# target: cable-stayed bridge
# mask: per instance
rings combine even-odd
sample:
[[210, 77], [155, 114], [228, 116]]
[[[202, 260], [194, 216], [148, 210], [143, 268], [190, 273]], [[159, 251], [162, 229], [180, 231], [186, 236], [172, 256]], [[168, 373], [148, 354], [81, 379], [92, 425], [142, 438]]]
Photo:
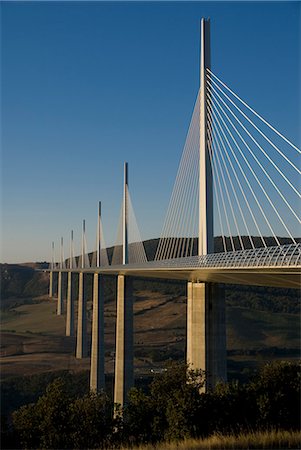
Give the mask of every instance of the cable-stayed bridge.
[[[124, 166], [124, 190], [116, 243], [110, 256], [105, 243], [99, 203], [96, 245], [94, 251], [87, 252], [85, 220], [83, 224], [81, 254], [76, 256], [74, 250], [73, 231], [71, 233], [69, 258], [64, 258], [63, 239], [61, 239], [59, 263], [54, 257], [54, 243], [50, 268], [50, 296], [53, 297], [53, 275], [58, 272], [58, 314], [63, 314], [63, 273], [68, 273], [66, 335], [74, 334], [74, 297], [72, 291], [72, 275], [79, 273], [77, 337], [76, 357], [86, 357], [85, 273], [94, 273], [93, 314], [91, 360], [91, 389], [98, 390], [104, 386], [103, 299], [103, 275], [117, 275], [117, 297], [115, 399], [116, 403], [124, 403], [128, 389], [133, 383], [133, 307], [131, 277], [136, 276], [187, 280], [187, 361], [194, 368], [207, 370], [207, 387], [226, 377], [225, 304], [222, 283], [246, 284], [299, 288], [301, 271], [300, 216], [300, 149], [267, 121], [210, 69], [210, 22], [202, 18], [201, 34], [200, 84], [179, 167], [159, 242], [153, 259], [149, 261], [138, 227], [129, 191], [127, 162]], [[216, 253], [214, 237], [218, 237], [221, 246]]]

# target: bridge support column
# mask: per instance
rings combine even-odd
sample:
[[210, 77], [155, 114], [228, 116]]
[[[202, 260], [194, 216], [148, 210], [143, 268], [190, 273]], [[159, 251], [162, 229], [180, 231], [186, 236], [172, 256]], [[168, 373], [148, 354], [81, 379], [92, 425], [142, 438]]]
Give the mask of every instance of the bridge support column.
[[86, 302], [84, 286], [84, 273], [80, 271], [79, 275], [78, 298], [78, 316], [77, 329], [76, 352], [76, 358], [81, 359], [87, 356], [87, 338], [86, 333], [87, 335], [86, 328]]
[[59, 272], [58, 273], [58, 290], [57, 309], [57, 315], [62, 315], [63, 313], [63, 275], [61, 271]]
[[53, 272], [51, 271], [49, 275], [49, 298], [52, 298], [53, 296]]
[[205, 390], [215, 386], [218, 381], [225, 381], [227, 376], [226, 365], [226, 337], [225, 314], [225, 299], [224, 290], [220, 285], [209, 283], [204, 283], [188, 282], [187, 293], [187, 362], [192, 369], [201, 369], [206, 371], [206, 377]]
[[93, 307], [92, 330], [91, 357], [90, 384], [90, 391], [99, 392], [100, 390], [105, 388], [105, 380], [104, 365], [105, 361], [104, 348], [104, 288], [103, 277], [99, 274], [95, 272], [93, 283]]
[[132, 284], [132, 280], [120, 274], [117, 279], [117, 308], [116, 331], [116, 345], [115, 368], [114, 403], [124, 406], [129, 389], [134, 385], [133, 360], [133, 305]]
[[66, 326], [66, 336], [74, 336], [74, 302], [72, 286], [72, 272], [68, 272], [67, 289], [67, 305]]

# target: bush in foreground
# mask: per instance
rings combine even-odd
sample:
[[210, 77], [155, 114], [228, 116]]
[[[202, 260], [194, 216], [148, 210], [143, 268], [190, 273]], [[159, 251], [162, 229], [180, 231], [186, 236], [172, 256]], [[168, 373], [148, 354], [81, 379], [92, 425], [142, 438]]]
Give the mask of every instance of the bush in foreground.
[[[80, 449], [85, 448], [117, 448], [123, 445], [153, 444], [169, 441], [177, 441], [179, 446], [186, 439], [226, 435], [242, 436], [252, 430], [298, 430], [300, 422], [300, 365], [286, 362], [267, 365], [252, 382], [244, 386], [238, 383], [221, 384], [213, 391], [206, 393], [199, 393], [205, 379], [202, 372], [188, 371], [186, 365], [175, 363], [169, 364], [165, 372], [156, 376], [150, 385], [147, 393], [137, 389], [132, 389], [129, 395], [128, 403], [121, 415], [114, 417], [112, 402], [103, 394], [99, 395], [91, 394], [76, 398], [70, 392], [70, 388], [62, 379], [58, 379], [49, 385], [45, 394], [35, 403], [22, 407], [13, 413], [13, 424], [22, 448]], [[230, 447], [190, 447], [194, 448], [228, 448]], [[274, 448], [266, 447], [255, 446], [255, 448]], [[231, 448], [247, 448], [243, 446]]]

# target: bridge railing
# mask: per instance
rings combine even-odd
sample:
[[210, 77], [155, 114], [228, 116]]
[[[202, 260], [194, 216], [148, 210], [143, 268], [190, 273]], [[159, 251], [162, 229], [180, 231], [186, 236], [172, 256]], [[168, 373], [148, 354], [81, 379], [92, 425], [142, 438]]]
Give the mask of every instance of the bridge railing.
[[142, 265], [130, 265], [133, 267], [166, 268], [176, 269], [177, 268], [216, 268], [271, 267], [292, 267], [301, 265], [301, 244], [288, 244], [290, 245], [277, 246], [243, 250], [232, 252], [215, 253], [202, 256], [196, 256], [166, 260], [155, 261], [151, 261]]
[[[157, 269], [198, 268], [234, 268], [289, 267], [294, 267], [301, 266], [301, 243], [278, 246], [266, 247], [228, 252], [215, 253], [202, 256], [195, 256], [171, 259], [150, 261], [143, 263], [129, 264], [125, 265], [135, 269], [146, 268], [153, 269]], [[122, 265], [108, 265], [103, 268], [122, 268]], [[52, 269], [63, 269], [59, 263], [55, 263]]]

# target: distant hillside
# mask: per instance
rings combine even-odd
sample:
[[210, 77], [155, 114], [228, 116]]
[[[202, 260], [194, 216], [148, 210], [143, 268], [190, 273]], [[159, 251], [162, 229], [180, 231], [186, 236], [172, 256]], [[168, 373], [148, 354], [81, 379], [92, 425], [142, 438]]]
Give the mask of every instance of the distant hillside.
[[[65, 316], [56, 316], [57, 301], [48, 297], [49, 274], [42, 271], [35, 271], [33, 267], [41, 267], [35, 264], [19, 265], [1, 264], [0, 268], [1, 272], [1, 319], [2, 325], [0, 350], [2, 355], [2, 377], [7, 378], [31, 374], [63, 370], [79, 371], [89, 369], [89, 358], [80, 361], [75, 359], [74, 354], [75, 338], [65, 338]], [[228, 368], [229, 378], [246, 377], [252, 374], [253, 369], [264, 362], [277, 358], [294, 359], [299, 357], [300, 349], [300, 291], [296, 289], [281, 289], [251, 286], [225, 285], [227, 330]], [[186, 285], [185, 281], [133, 278], [134, 292], [135, 368], [137, 376], [149, 374], [151, 369], [162, 367], [167, 359], [184, 360], [186, 341]], [[114, 370], [116, 311], [116, 276], [105, 276], [105, 327], [106, 373], [112, 374]], [[87, 274], [86, 279], [87, 312], [89, 341], [91, 336], [92, 304], [92, 292], [93, 274]], [[77, 301], [76, 297], [78, 276], [74, 276], [75, 312], [77, 308]], [[153, 251], [156, 243], [152, 240], [146, 243]], [[57, 292], [56, 275], [54, 281], [54, 292]], [[66, 282], [66, 273], [63, 278]]]
[[37, 272], [32, 266], [38, 267], [36, 264], [30, 265], [4, 264], [0, 264], [0, 271], [1, 301], [11, 298], [26, 297], [34, 297], [46, 294], [48, 282], [48, 275], [42, 272]]
[[[144, 245], [148, 260], [150, 261], [154, 259], [159, 239], [152, 239], [150, 240], [144, 241]], [[214, 237], [214, 253], [224, 252], [223, 244], [223, 240], [221, 236]], [[262, 241], [260, 237], [256, 236], [252, 236], [253, 243], [256, 248], [262, 247]], [[241, 236], [241, 238], [245, 248], [248, 249], [252, 248], [249, 238], [246, 236]], [[267, 246], [273, 246], [278, 245], [273, 237], [264, 237]], [[277, 237], [281, 245], [289, 244], [291, 243], [291, 239], [283, 237]], [[240, 241], [238, 236], [233, 236], [233, 241], [235, 249], [240, 249]], [[193, 255], [197, 254], [198, 243], [198, 239], [194, 237], [193, 242]], [[228, 251], [231, 251], [231, 241], [229, 237], [225, 237], [225, 243]], [[113, 248], [109, 249], [109, 256], [112, 254]], [[301, 238], [296, 238], [296, 241], [300, 243], [301, 242]]]
[[[148, 261], [152, 261], [154, 260], [159, 241], [157, 237], [156, 239], [151, 239], [143, 242], [146, 254]], [[221, 236], [214, 237], [214, 252], [219, 253], [224, 251], [223, 240]], [[250, 240], [247, 236], [241, 236], [242, 241], [245, 249], [250, 249], [252, 248]], [[256, 248], [262, 247], [262, 241], [260, 237], [256, 236], [252, 236], [253, 243]], [[273, 246], [278, 245], [273, 237], [264, 237], [267, 246]], [[233, 241], [234, 247], [237, 251], [241, 248], [240, 244], [240, 240], [238, 236], [233, 236]], [[198, 243], [198, 239], [193, 237], [193, 248], [192, 255], [197, 255]], [[231, 241], [229, 237], [225, 237], [224, 241], [227, 249], [227, 251], [232, 251], [232, 246]], [[277, 237], [281, 245], [289, 244], [291, 243], [291, 239], [283, 237]], [[108, 247], [107, 252], [110, 265], [113, 257], [114, 247]], [[95, 252], [89, 252], [89, 258], [91, 262], [95, 256]], [[295, 238], [296, 242], [301, 243], [301, 238]], [[76, 257], [77, 264], [80, 256], [76, 256]], [[67, 258], [66, 263], [70, 260]]]
[[[48, 267], [48, 262], [31, 262], [23, 264], [0, 264], [0, 274], [1, 300], [12, 298], [27, 297], [34, 297], [47, 294], [48, 288], [48, 275], [43, 272], [38, 272], [34, 269], [44, 269]], [[298, 290], [288, 289], [277, 289], [271, 288], [227, 285], [226, 288], [228, 301], [232, 306], [237, 304], [261, 310], [271, 310], [279, 312], [291, 312], [295, 313], [300, 311], [300, 296]], [[146, 290], [154, 289], [164, 293], [169, 293], [173, 295], [186, 295], [186, 286], [184, 282], [180, 281], [176, 281], [136, 278], [135, 283], [137, 289]], [[154, 259], [159, 239], [151, 239], [143, 242], [148, 260]], [[105, 288], [108, 295], [112, 295], [115, 291], [115, 282], [114, 277], [107, 276], [106, 279]], [[222, 237], [215, 237], [214, 246], [216, 252], [223, 252], [223, 246]], [[86, 290], [89, 299], [92, 295], [92, 276], [87, 276]], [[273, 237], [263, 237], [268, 245], [276, 245]], [[281, 244], [287, 244], [291, 242], [289, 238], [278, 237]], [[250, 247], [249, 239], [244, 235], [242, 238], [246, 248]], [[256, 247], [261, 245], [261, 241], [259, 237], [255, 236], [253, 240]], [[108, 250], [109, 261], [111, 261], [114, 247], [109, 247]], [[234, 244], [239, 249], [239, 242], [238, 237], [234, 237]], [[194, 253], [196, 253], [198, 240], [194, 238]], [[230, 250], [230, 238], [226, 237], [226, 242], [227, 246]], [[77, 278], [74, 277], [75, 290], [77, 288]], [[54, 280], [54, 289], [57, 289], [56, 280]], [[301, 238], [297, 238], [296, 241], [301, 242]], [[89, 258], [92, 259], [92, 253]]]
[[[300, 314], [301, 297], [299, 289], [292, 289], [236, 285], [225, 285], [226, 297], [227, 305], [234, 307], [244, 307], [260, 311], [269, 311], [277, 313], [285, 313]], [[10, 299], [36, 297], [48, 294], [49, 276], [46, 272], [37, 272], [32, 268], [19, 265], [0, 264], [1, 308], [6, 308]], [[135, 291], [151, 291], [174, 296], [186, 296], [186, 283], [183, 281], [155, 279], [134, 278], [133, 282]], [[112, 276], [105, 276], [105, 298], [116, 298], [116, 279]], [[87, 275], [86, 280], [86, 295], [88, 299], [92, 299], [92, 293], [93, 275]], [[78, 277], [73, 277], [74, 291], [77, 292]], [[56, 281], [56, 277], [54, 277], [54, 293], [57, 288]]]

